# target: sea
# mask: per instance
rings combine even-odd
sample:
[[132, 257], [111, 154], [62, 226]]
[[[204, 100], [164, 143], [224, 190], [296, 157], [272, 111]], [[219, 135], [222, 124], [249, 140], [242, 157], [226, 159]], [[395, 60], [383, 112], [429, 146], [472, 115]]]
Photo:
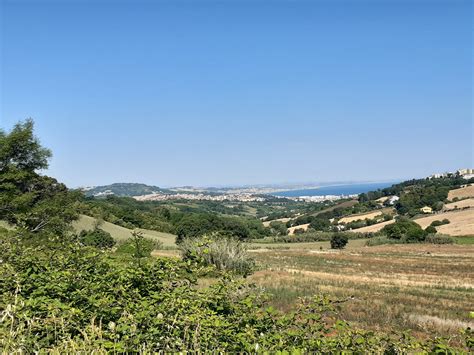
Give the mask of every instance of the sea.
[[359, 183], [339, 185], [323, 186], [315, 188], [296, 190], [291, 190], [274, 192], [273, 195], [277, 196], [286, 197], [316, 196], [335, 195], [335, 196], [346, 195], [353, 195], [385, 188], [391, 186], [397, 182], [374, 182], [372, 183]]

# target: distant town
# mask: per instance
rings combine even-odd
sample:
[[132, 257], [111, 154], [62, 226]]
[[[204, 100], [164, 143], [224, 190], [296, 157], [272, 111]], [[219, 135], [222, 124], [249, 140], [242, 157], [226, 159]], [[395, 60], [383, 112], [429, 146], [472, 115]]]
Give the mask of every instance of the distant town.
[[[158, 187], [139, 184], [128, 184], [114, 184], [105, 186], [80, 188], [80, 189], [90, 196], [101, 197], [112, 195], [123, 195], [122, 190], [127, 190], [127, 186], [134, 186], [132, 192], [125, 194], [139, 201], [193, 200], [220, 201], [261, 202], [280, 198], [289, 199], [296, 201], [317, 202], [328, 201], [335, 201], [340, 199], [355, 198], [359, 194], [327, 194], [307, 196], [278, 196], [276, 192], [288, 191], [317, 189], [328, 185], [309, 184], [289, 185], [275, 185], [267, 186], [263, 185], [243, 187], [229, 187], [217, 188], [213, 187], [207, 188], [187, 186], [162, 189]], [[459, 176], [467, 180], [474, 177], [474, 169], [470, 168], [465, 168], [452, 172], [434, 173], [426, 178], [430, 179]], [[120, 186], [120, 193], [115, 189], [114, 186]], [[145, 188], [136, 190], [136, 186], [144, 186]]]

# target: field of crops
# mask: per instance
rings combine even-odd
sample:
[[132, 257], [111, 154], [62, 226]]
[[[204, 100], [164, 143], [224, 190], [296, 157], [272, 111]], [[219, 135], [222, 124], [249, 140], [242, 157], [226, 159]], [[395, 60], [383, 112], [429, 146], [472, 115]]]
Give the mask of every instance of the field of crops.
[[260, 270], [250, 277], [252, 281], [268, 290], [272, 295], [272, 305], [284, 310], [292, 308], [298, 297], [308, 296], [322, 292], [344, 300], [341, 304], [341, 316], [359, 327], [386, 331], [410, 329], [416, 336], [454, 335], [467, 326], [474, 327], [474, 323], [468, 312], [473, 311], [474, 287], [474, 245], [387, 245], [375, 247], [363, 247], [356, 241], [351, 241], [347, 250], [335, 251], [322, 247], [285, 250], [259, 250], [253, 253], [260, 264]]

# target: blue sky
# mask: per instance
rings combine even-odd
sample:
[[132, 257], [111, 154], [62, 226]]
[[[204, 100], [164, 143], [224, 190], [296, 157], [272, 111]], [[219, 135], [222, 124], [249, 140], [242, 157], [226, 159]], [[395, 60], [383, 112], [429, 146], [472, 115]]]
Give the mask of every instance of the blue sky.
[[0, 126], [7, 130], [18, 120], [33, 117], [42, 143], [52, 149], [54, 154], [48, 173], [71, 186], [94, 185], [116, 182], [143, 182], [160, 186], [193, 185], [215, 185], [317, 181], [382, 180], [425, 176], [434, 172], [473, 166], [472, 71], [472, 7], [470, 1], [445, 0], [260, 1], [43, 1], [1, 0], [1, 29]]

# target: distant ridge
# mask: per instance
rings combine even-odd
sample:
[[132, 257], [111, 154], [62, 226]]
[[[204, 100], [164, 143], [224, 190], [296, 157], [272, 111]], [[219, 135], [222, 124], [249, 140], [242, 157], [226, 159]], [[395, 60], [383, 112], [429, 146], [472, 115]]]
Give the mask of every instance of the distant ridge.
[[98, 197], [110, 195], [123, 196], [129, 197], [160, 193], [166, 193], [171, 194], [175, 192], [165, 189], [163, 189], [157, 186], [152, 186], [144, 184], [138, 183], [114, 183], [109, 185], [98, 186], [87, 188], [83, 188], [81, 189], [87, 197], [93, 196]]

